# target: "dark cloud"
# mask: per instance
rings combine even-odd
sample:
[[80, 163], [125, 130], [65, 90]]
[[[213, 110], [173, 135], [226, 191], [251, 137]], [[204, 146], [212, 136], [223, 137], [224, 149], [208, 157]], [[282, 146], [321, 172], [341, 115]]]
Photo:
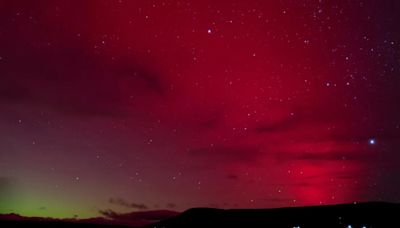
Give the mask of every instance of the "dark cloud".
[[155, 71], [155, 67], [152, 68], [148, 67], [149, 68], [144, 67], [145, 64], [140, 65], [135, 59], [129, 58], [122, 58], [117, 61], [114, 67], [114, 71], [117, 77], [125, 77], [137, 83], [143, 84], [143, 87], [148, 89], [151, 92], [153, 92], [161, 96], [165, 95], [168, 89], [164, 80], [160, 73]]
[[202, 118], [202, 121], [199, 122], [198, 125], [201, 129], [212, 129], [210, 130], [217, 128], [223, 119], [223, 111], [221, 110], [216, 110], [209, 113]]
[[[43, 106], [58, 111], [75, 115], [104, 116], [126, 115], [132, 110], [133, 100], [151, 97], [156, 100], [165, 96], [168, 87], [163, 74], [153, 62], [149, 63], [140, 60], [143, 56], [119, 56], [111, 60], [102, 58], [90, 51], [83, 41], [70, 37], [62, 32], [57, 35], [58, 39], [51, 42], [45, 40], [33, 31], [24, 36], [20, 36], [21, 31], [9, 27], [9, 34], [2, 37], [0, 48], [4, 57], [0, 63], [2, 71], [0, 79], [0, 103], [17, 103]], [[50, 31], [41, 31], [49, 36], [53, 35]], [[23, 62], [23, 67], [19, 64]]]
[[352, 152], [346, 151], [348, 152], [334, 151], [331, 151], [327, 152], [306, 152], [296, 153], [290, 152], [282, 153], [284, 152], [279, 153], [275, 153], [275, 158], [279, 161], [285, 162], [288, 161], [311, 161], [309, 162], [318, 161], [346, 161], [344, 160], [353, 161], [359, 161], [367, 159], [365, 158], [366, 154], [362, 154], [358, 152]]
[[[306, 104], [298, 105], [294, 107], [279, 119], [267, 122], [262, 123], [254, 127], [254, 132], [258, 134], [273, 133], [292, 130], [296, 130], [297, 128], [323, 125], [327, 126], [330, 123], [334, 123], [339, 124], [347, 121], [356, 122], [360, 117], [352, 114], [348, 113], [346, 115], [340, 112], [332, 106], [326, 106], [326, 104], [314, 103], [316, 104]], [[340, 135], [346, 132], [338, 132]]]
[[352, 154], [348, 152], [338, 152], [320, 153], [316, 153], [306, 152], [295, 156], [294, 157], [295, 160], [300, 160], [317, 161], [321, 160], [324, 161], [328, 161], [347, 160], [359, 160], [363, 157], [358, 154]]
[[178, 212], [165, 210], [149, 211], [136, 212], [124, 213], [118, 213], [112, 210], [103, 210], [99, 211], [99, 213], [107, 218], [112, 219], [115, 223], [119, 224], [132, 225], [145, 225], [160, 221], [171, 217], [176, 216], [180, 213]]
[[211, 146], [213, 147], [200, 148], [189, 150], [189, 154], [193, 156], [202, 157], [207, 159], [211, 159], [216, 161], [233, 162], [253, 162], [257, 161], [257, 159], [263, 155], [262, 151], [256, 147], [250, 146]]
[[297, 117], [290, 116], [290, 117], [279, 120], [274, 122], [262, 124], [261, 124], [253, 129], [255, 132], [260, 134], [267, 133], [282, 131], [289, 129], [293, 127], [297, 124], [299, 123], [299, 118]]
[[128, 208], [132, 208], [141, 210], [145, 210], [149, 208], [145, 205], [146, 204], [131, 202], [127, 202], [126, 200], [119, 198], [110, 198], [109, 201], [112, 204], [123, 206]]
[[167, 202], [166, 207], [170, 209], [175, 208], [178, 206], [174, 203], [168, 203]]
[[[355, 178], [354, 174], [351, 174], [347, 172], [341, 171], [338, 171], [334, 172], [329, 172], [323, 173], [316, 175], [308, 175], [303, 177], [304, 179], [309, 180], [313, 179], [318, 180], [323, 179], [327, 176], [331, 176], [336, 178], [334, 179], [349, 180], [353, 179]], [[296, 184], [303, 185], [309, 185], [309, 182], [300, 182]]]
[[232, 180], [239, 180], [239, 176], [235, 174], [229, 174], [225, 176], [227, 177], [225, 178]]

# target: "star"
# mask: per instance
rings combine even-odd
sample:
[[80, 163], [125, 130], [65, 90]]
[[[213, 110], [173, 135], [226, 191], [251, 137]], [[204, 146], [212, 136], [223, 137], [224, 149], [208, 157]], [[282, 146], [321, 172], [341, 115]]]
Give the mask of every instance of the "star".
[[[395, 182], [400, 166], [392, 165], [400, 159], [400, 140], [395, 140], [400, 134], [400, 109], [395, 105], [400, 94], [397, 88], [400, 63], [396, 57], [400, 41], [396, 20], [399, 16], [392, 4], [382, 0], [379, 9], [366, 1], [328, 5], [319, 0], [314, 4], [303, 4], [296, 1], [257, 1], [253, 3], [220, 4], [216, 1], [163, 1], [152, 3], [143, 0], [131, 1], [117, 0], [105, 4], [94, 0], [88, 5], [93, 11], [76, 11], [77, 4], [57, 5], [43, 1], [36, 8], [27, 4], [2, 6], [2, 14], [10, 16], [1, 38], [0, 67], [4, 73], [0, 76], [0, 156], [7, 158], [7, 164], [0, 166], [0, 193], [5, 183], [7, 204], [4, 212], [32, 216], [38, 215], [64, 217], [98, 216], [98, 209], [92, 210], [92, 205], [105, 209], [112, 207], [122, 213], [130, 208], [108, 205], [109, 196], [122, 197], [121, 202], [133, 200], [161, 210], [170, 208], [166, 203], [175, 203], [177, 211], [209, 205], [240, 208], [307, 206], [353, 202], [362, 196], [363, 201], [379, 201], [383, 198], [396, 200], [400, 191], [400, 182]], [[20, 183], [52, 190], [57, 183], [57, 195], [43, 195], [37, 188], [23, 189], [16, 186]], [[366, 223], [354, 223], [342, 217], [340, 228], [350, 225], [354, 228], [371, 227]], [[56, 210], [52, 201], [66, 203], [75, 210]], [[304, 224], [292, 221], [286, 228], [303, 228]], [[353, 21], [355, 30], [341, 24], [344, 20]], [[24, 171], [39, 166], [41, 173]], [[80, 202], [69, 196], [71, 192], [85, 202]], [[45, 24], [49, 29], [37, 29], [38, 24]], [[54, 210], [39, 211], [43, 205]], [[385, 14], [385, 22], [375, 16]], [[30, 197], [18, 197], [20, 192]], [[138, 209], [133, 202], [130, 209]]]
[[374, 138], [370, 138], [372, 139], [369, 139], [368, 143], [371, 145], [375, 145], [376, 144], [376, 140]]

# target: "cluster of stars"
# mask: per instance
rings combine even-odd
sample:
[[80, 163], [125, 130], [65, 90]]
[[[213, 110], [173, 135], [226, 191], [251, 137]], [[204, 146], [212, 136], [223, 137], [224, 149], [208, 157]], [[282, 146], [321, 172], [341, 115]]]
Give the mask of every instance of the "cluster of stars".
[[[398, 17], [385, 2], [376, 10], [374, 4], [363, 1], [328, 2], [318, 1], [308, 3], [297, 1], [243, 1], [221, 4], [210, 2], [170, 2], [122, 1], [105, 3], [100, 1], [88, 3], [88, 8], [97, 10], [86, 12], [72, 10], [65, 4], [43, 2], [34, 6], [12, 5], [3, 14], [2, 22], [0, 66], [2, 70], [0, 81], [1, 137], [0, 148], [5, 165], [0, 167], [0, 173], [16, 175], [21, 182], [63, 186], [57, 189], [62, 193], [72, 181], [71, 191], [80, 191], [83, 196], [91, 194], [82, 186], [88, 184], [93, 189], [108, 186], [95, 197], [102, 200], [115, 192], [131, 197], [147, 196], [162, 201], [167, 196], [186, 206], [193, 202], [209, 203], [227, 198], [240, 206], [265, 207], [351, 202], [355, 200], [370, 200], [385, 194], [382, 189], [389, 186], [398, 189], [396, 178], [398, 141], [384, 138], [388, 135], [396, 139], [399, 134], [399, 111], [397, 106], [400, 42], [391, 28], [397, 26]], [[382, 161], [370, 168], [376, 157], [375, 151], [381, 151]], [[393, 190], [387, 197], [397, 199], [397, 191]], [[42, 175], [42, 168], [52, 174]], [[269, 200], [260, 201], [266, 194]], [[32, 195], [40, 195], [39, 188]], [[128, 182], [121, 187], [121, 180]]]

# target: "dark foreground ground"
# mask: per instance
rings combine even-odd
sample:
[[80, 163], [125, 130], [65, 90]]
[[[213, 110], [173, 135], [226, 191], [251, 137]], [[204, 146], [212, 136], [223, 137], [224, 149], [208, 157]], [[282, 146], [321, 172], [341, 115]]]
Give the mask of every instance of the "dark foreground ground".
[[[207, 208], [196, 208], [188, 210], [176, 216], [151, 225], [146, 226], [146, 228], [219, 228], [223, 227], [230, 228], [234, 227], [241, 228], [263, 227], [280, 228], [353, 228], [400, 228], [400, 204], [382, 203], [361, 203], [357, 204], [352, 204], [328, 206], [305, 207], [293, 208], [263, 209], [237, 209], [227, 210]], [[0, 222], [0, 227], [88, 227], [124, 227], [107, 224], [109, 225], [61, 221], [30, 221], [22, 220], [2, 219]]]

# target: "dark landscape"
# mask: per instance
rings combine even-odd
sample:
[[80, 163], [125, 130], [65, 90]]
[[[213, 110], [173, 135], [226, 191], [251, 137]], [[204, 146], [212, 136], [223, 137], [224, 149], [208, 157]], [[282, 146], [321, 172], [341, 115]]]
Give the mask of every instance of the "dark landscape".
[[373, 228], [400, 227], [400, 221], [396, 216], [400, 211], [400, 204], [377, 202], [363, 203], [322, 206], [317, 206], [290, 208], [264, 209], [234, 209], [194, 208], [188, 210], [176, 216], [151, 224], [144, 226], [133, 226], [116, 224], [117, 222], [109, 219], [99, 218], [84, 220], [63, 220], [31, 219], [22, 217], [1, 215], [0, 227], [5, 227], [109, 227], [133, 227], [156, 228], [176, 228], [233, 227], [243, 228], [248, 227], [301, 228], [313, 227], [336, 228]]
[[83, 0], [0, 0], [0, 227], [61, 227], [217, 228], [400, 228], [400, 97], [400, 0]]

